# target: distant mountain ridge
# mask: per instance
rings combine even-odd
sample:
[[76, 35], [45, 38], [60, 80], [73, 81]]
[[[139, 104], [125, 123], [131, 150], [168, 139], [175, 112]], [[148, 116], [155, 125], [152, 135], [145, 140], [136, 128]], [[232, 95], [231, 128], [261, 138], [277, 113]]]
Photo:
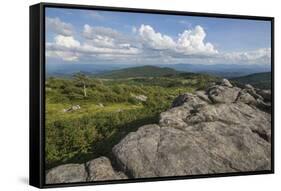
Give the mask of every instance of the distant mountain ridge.
[[118, 65], [98, 64], [76, 64], [73, 63], [69, 64], [50, 64], [46, 65], [46, 68], [47, 76], [70, 76], [76, 73], [80, 72], [92, 75], [95, 74], [102, 73], [108, 71], [116, 70], [122, 68], [122, 65]]
[[230, 80], [233, 81], [239, 84], [250, 84], [256, 88], [265, 89], [270, 89], [271, 87], [271, 72], [265, 72], [261, 73], [257, 73], [245, 76], [233, 78]]
[[214, 75], [222, 77], [229, 78], [248, 75], [253, 73], [270, 72], [271, 70], [271, 65], [259, 64], [214, 64], [210, 65], [206, 64], [186, 64], [182, 63], [184, 64], [177, 64], [171, 65], [173, 64], [166, 66], [176, 70], [184, 72], [203, 73]]
[[[183, 64], [185, 63], [177, 64], [157, 64], [153, 65], [123, 64], [81, 64], [73, 63], [71, 64], [50, 64], [46, 65], [46, 72], [47, 76], [70, 76], [75, 73], [82, 72], [88, 75], [98, 76], [103, 75], [110, 72], [114, 73], [116, 70], [127, 69], [130, 71], [130, 68], [135, 68], [152, 66], [150, 69], [155, 70], [154, 66], [155, 67], [161, 68], [165, 68], [168, 72], [168, 68], [180, 72], [201, 73], [213, 75], [226, 78], [231, 78], [249, 75], [250, 74], [265, 72], [271, 72], [271, 65], [254, 64], [256, 65], [250, 64], [215, 64], [211, 65], [205, 64]], [[150, 70], [146, 72], [151, 73]]]
[[133, 67], [129, 68], [121, 69], [103, 73], [101, 74], [96, 75], [97, 77], [106, 78], [118, 78], [145, 77], [158, 77], [170, 75], [175, 75], [180, 73], [180, 72], [170, 68], [146, 65], [146, 66]]

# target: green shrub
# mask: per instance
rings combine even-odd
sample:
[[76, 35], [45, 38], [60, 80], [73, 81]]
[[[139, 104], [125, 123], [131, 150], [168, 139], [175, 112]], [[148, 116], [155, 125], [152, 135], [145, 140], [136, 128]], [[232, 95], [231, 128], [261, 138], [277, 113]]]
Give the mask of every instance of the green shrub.
[[[143, 125], [158, 122], [159, 114], [169, 108], [172, 100], [180, 92], [186, 92], [195, 89], [193, 86], [204, 86], [206, 79], [201, 78], [196, 85], [189, 78], [188, 80], [183, 77], [165, 76], [167, 77], [134, 79], [112, 80], [108, 80], [104, 81], [96, 79], [87, 78], [87, 96], [84, 97], [82, 85], [71, 79], [48, 78], [46, 82], [46, 88], [49, 88], [46, 92], [47, 111], [45, 132], [46, 138], [46, 166], [47, 168], [64, 163], [71, 162], [84, 162], [89, 159], [103, 155], [109, 155], [113, 146], [119, 142], [125, 135]], [[73, 105], [80, 105], [81, 109], [73, 112], [65, 113], [62, 110], [68, 108]], [[132, 94], [137, 95], [145, 95], [149, 98], [143, 103], [131, 96]], [[129, 106], [127, 110], [121, 107]], [[186, 81], [193, 83], [193, 85], [186, 83]], [[104, 107], [98, 106], [101, 102]], [[115, 109], [114, 104], [117, 105]]]

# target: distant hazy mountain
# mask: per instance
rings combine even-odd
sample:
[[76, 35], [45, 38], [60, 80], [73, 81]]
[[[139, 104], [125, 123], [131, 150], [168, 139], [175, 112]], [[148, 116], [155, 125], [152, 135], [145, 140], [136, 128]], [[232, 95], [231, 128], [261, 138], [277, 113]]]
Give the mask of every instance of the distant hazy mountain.
[[127, 66], [122, 65], [118, 65], [114, 64], [110, 65], [106, 64], [78, 64], [74, 63], [72, 64], [50, 64], [46, 65], [46, 68], [47, 76], [67, 76], [72, 75], [75, 73], [81, 72], [92, 75], [93, 74], [103, 73], [107, 71], [109, 71], [116, 70]]
[[157, 77], [161, 76], [174, 75], [179, 73], [181, 73], [171, 68], [163, 67], [152, 66], [146, 65], [148, 66], [143, 66], [127, 68], [118, 70], [111, 71], [96, 75], [96, 76], [104, 78], [121, 78], [140, 77]]
[[[46, 66], [47, 76], [69, 76], [75, 74], [73, 73], [81, 72], [85, 73], [89, 75], [98, 75], [112, 71], [112, 72], [116, 70], [123, 69], [127, 68], [144, 67], [145, 72], [152, 73], [157, 71], [153, 71], [156, 67], [166, 68], [164, 69], [169, 72], [168, 68], [176, 70], [180, 72], [202, 73], [224, 77], [229, 78], [243, 76], [255, 73], [267, 72], [271, 71], [270, 65], [261, 65], [257, 64], [253, 65], [245, 64], [216, 64], [212, 65], [202, 64], [159, 64], [154, 67], [142, 66], [135, 64], [86, 64], [77, 64], [49, 64]], [[129, 72], [135, 72], [133, 69], [133, 71], [129, 70]], [[151, 69], [152, 71], [148, 71]]]
[[184, 72], [205, 73], [213, 75], [215, 75], [228, 78], [234, 77], [243, 76], [255, 73], [266, 72], [270, 72], [271, 70], [271, 66], [269, 65], [265, 65], [257, 64], [253, 65], [247, 64], [216, 64], [212, 65], [202, 64], [172, 64], [170, 65], [162, 65], [176, 70]]
[[230, 80], [233, 81], [239, 84], [250, 84], [255, 87], [257, 88], [264, 89], [270, 89], [271, 87], [271, 72], [266, 72], [262, 73], [257, 73], [245, 76], [233, 78]]

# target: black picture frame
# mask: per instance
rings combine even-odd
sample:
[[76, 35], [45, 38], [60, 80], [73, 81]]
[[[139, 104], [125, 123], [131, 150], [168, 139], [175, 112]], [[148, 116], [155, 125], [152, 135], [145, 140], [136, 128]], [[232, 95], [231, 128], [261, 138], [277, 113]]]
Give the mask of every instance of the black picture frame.
[[[29, 173], [29, 184], [36, 187], [41, 188], [66, 187], [71, 186], [99, 185], [102, 184], [130, 183], [154, 181], [174, 180], [185, 179], [220, 177], [268, 174], [274, 173], [274, 17], [269, 17], [225, 14], [190, 12], [163, 10], [143, 9], [99, 6], [85, 5], [62, 4], [48, 3], [40, 3], [35, 5], [30, 6], [30, 101], [30, 134]], [[271, 21], [271, 72], [272, 110], [271, 131], [272, 135], [271, 144], [271, 170], [267, 170], [246, 172], [224, 173], [218, 174], [194, 175], [171, 177], [140, 178], [138, 179], [114, 180], [109, 181], [87, 182], [53, 184], [49, 185], [45, 184], [45, 166], [44, 162], [45, 154], [45, 134], [44, 130], [45, 122], [45, 46], [45, 8], [51, 8], [49, 7], [56, 8], [73, 9], [96, 10], [110, 11], [125, 12], [146, 13], [173, 15], [180, 15], [206, 17], [218, 18], [243, 19], [267, 21]]]

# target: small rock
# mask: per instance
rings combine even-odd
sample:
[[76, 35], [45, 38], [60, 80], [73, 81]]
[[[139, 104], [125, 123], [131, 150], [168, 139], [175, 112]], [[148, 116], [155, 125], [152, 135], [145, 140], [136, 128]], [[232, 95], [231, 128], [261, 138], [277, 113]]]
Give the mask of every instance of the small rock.
[[201, 99], [209, 103], [211, 103], [211, 101], [208, 97], [208, 96], [205, 91], [196, 91], [195, 94]]
[[137, 98], [135, 99], [145, 102], [147, 100], [147, 96], [143, 95], [137, 95], [133, 97]]
[[124, 173], [120, 172], [115, 172], [111, 165], [111, 163], [109, 159], [105, 157], [100, 157], [98, 158], [93, 160], [86, 163], [86, 165], [89, 171], [89, 174], [88, 181], [96, 181], [107, 180], [126, 179], [128, 178]]
[[46, 175], [46, 184], [66, 183], [79, 182], [83, 182], [87, 181], [87, 173], [84, 164], [65, 164], [67, 165], [62, 165], [54, 168], [49, 171], [48, 172]]
[[241, 90], [239, 93], [238, 98], [237, 96], [236, 102], [242, 102], [247, 104], [256, 105], [257, 103], [256, 99], [250, 94], [246, 91], [245, 90]]
[[254, 87], [252, 85], [248, 84], [246, 84], [245, 87], [247, 89], [254, 89]]
[[223, 78], [220, 85], [229, 87], [233, 87], [233, 85], [228, 81], [230, 80], [224, 79]]
[[243, 90], [249, 93], [249, 94], [253, 96], [256, 100], [261, 99], [259, 100], [264, 100], [263, 97], [256, 92], [256, 89], [245, 89]]
[[188, 99], [190, 95], [191, 94], [181, 94], [183, 95], [179, 95], [174, 101], [173, 100], [172, 107], [175, 107], [183, 105], [183, 103], [185, 103]]
[[99, 103], [98, 106], [103, 108], [105, 106], [101, 103]]
[[81, 109], [80, 105], [73, 105], [75, 106], [71, 106], [71, 107], [67, 109], [63, 109], [63, 112], [70, 112], [75, 111]]
[[100, 157], [85, 163], [87, 164], [69, 164], [63, 165], [53, 168], [46, 173], [46, 184], [68, 183], [92, 181], [110, 180], [123, 179], [127, 179], [128, 177], [122, 172], [118, 172], [114, 171], [114, 170], [109, 159], [105, 157]]
[[236, 99], [241, 89], [236, 87], [231, 88], [227, 86], [219, 86], [218, 85], [211, 87], [208, 91], [208, 95], [210, 99], [213, 103], [231, 103], [235, 102]]
[[82, 108], [78, 105], [75, 105], [74, 107], [73, 105], [71, 109], [74, 111]]

